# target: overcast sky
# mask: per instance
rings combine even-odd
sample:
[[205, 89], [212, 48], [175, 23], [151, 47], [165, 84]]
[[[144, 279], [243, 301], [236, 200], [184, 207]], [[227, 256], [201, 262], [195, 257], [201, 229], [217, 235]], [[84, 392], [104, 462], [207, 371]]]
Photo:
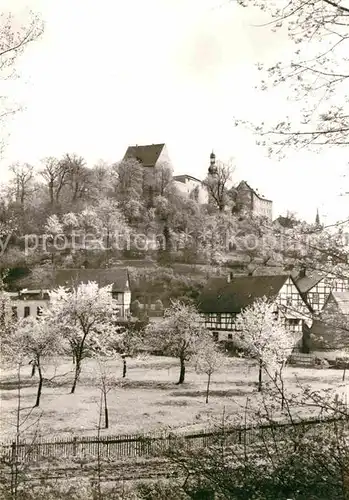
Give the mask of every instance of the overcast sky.
[[0, 0], [2, 10], [7, 5], [20, 14], [27, 5], [40, 12], [47, 25], [43, 38], [26, 52], [18, 65], [22, 80], [11, 84], [12, 95], [26, 107], [10, 124], [11, 135], [2, 165], [2, 176], [9, 162], [20, 160], [35, 164], [44, 156], [75, 152], [85, 157], [90, 165], [101, 159], [113, 162], [121, 159], [128, 145], [166, 142], [176, 173], [187, 173], [200, 178], [205, 177], [212, 148], [223, 162], [234, 157], [236, 180], [245, 179], [267, 197], [274, 200], [274, 215], [291, 210], [310, 220], [314, 220], [317, 206], [328, 222], [346, 217], [347, 198], [338, 196], [340, 190], [346, 190], [341, 173], [345, 170], [347, 162], [343, 151], [324, 151], [319, 155], [304, 152], [292, 153], [285, 161], [269, 160], [264, 149], [255, 145], [255, 137], [244, 127], [234, 128], [235, 119], [251, 119], [257, 123], [264, 119], [280, 118], [296, 108], [286, 100], [286, 95], [283, 91], [265, 92], [254, 89], [261, 77], [255, 66], [258, 61], [267, 63], [288, 58], [291, 47], [284, 33], [273, 33], [269, 27], [256, 27], [270, 18], [257, 11], [242, 8], [226, 0]]

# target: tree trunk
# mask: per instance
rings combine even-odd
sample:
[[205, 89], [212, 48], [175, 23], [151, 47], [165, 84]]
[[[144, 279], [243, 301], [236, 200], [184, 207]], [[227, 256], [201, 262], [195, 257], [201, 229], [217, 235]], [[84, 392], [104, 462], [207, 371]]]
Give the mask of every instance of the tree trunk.
[[261, 392], [262, 390], [262, 375], [263, 363], [261, 359], [259, 362], [259, 370], [258, 387], [258, 392]]
[[75, 372], [73, 384], [71, 390], [71, 394], [74, 394], [76, 388], [77, 382], [79, 378], [81, 370], [81, 358], [76, 356], [75, 361]]
[[123, 361], [123, 378], [127, 377], [126, 376], [127, 370], [127, 363], [125, 358]]
[[51, 208], [54, 204], [54, 188], [53, 181], [52, 179], [49, 183], [49, 192], [50, 200]]
[[103, 390], [104, 400], [104, 405], [105, 423], [105, 429], [108, 429], [109, 427], [109, 418], [108, 411], [107, 398], [107, 394], [106, 390]]
[[342, 381], [344, 382], [345, 381], [346, 373], [347, 366], [345, 365], [343, 372]]
[[40, 362], [37, 362], [36, 365], [38, 369], [39, 381], [36, 400], [35, 407], [39, 407], [41, 395], [43, 383], [43, 379], [42, 372], [40, 364]]
[[178, 385], [183, 383], [185, 379], [185, 362], [184, 358], [180, 357], [180, 373], [179, 380], [177, 384]]
[[208, 403], [209, 395], [209, 389], [210, 385], [211, 373], [209, 373], [208, 376], [207, 386], [206, 395], [206, 404]]

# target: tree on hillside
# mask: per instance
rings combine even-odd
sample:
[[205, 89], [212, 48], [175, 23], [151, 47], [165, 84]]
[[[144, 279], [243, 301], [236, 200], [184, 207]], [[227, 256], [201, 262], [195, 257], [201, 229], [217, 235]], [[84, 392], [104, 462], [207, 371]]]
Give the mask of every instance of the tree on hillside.
[[67, 172], [66, 177], [66, 182], [69, 194], [69, 201], [75, 205], [79, 200], [83, 200], [87, 198], [90, 189], [92, 173], [91, 172], [86, 165], [84, 158], [76, 154], [70, 154], [66, 153], [60, 162], [61, 168]]
[[203, 182], [204, 186], [205, 185], [209, 195], [209, 199], [220, 212], [224, 211], [228, 203], [229, 199], [228, 189], [232, 179], [233, 170], [232, 166], [223, 163], [218, 161], [216, 164], [216, 168], [215, 173], [209, 174]]
[[47, 218], [46, 224], [44, 228], [46, 236], [52, 245], [52, 251], [51, 256], [52, 264], [54, 264], [54, 247], [56, 243], [57, 245], [57, 238], [63, 234], [63, 226], [58, 217], [55, 213]]
[[68, 291], [61, 287], [55, 290], [50, 293], [50, 307], [46, 312], [48, 319], [52, 324], [52, 329], [54, 325], [62, 332], [64, 337], [69, 343], [72, 355], [75, 361], [75, 373], [71, 393], [75, 392], [76, 386], [80, 376], [83, 360], [95, 351], [103, 351], [108, 344], [115, 331], [114, 321], [116, 317], [115, 303], [112, 298], [111, 291], [111, 286], [100, 288], [96, 282], [90, 282], [87, 284], [81, 284]]
[[42, 160], [42, 167], [39, 173], [46, 183], [49, 195], [50, 204], [52, 208], [56, 202], [57, 205], [60, 200], [60, 195], [63, 188], [67, 182], [67, 176], [69, 168], [68, 163], [65, 161], [58, 160], [57, 158], [52, 157], [48, 157]]
[[217, 345], [212, 336], [207, 336], [200, 344], [197, 351], [195, 355], [195, 368], [198, 373], [206, 374], [208, 378], [207, 377], [206, 398], [206, 403], [208, 403], [209, 397], [210, 384], [212, 375], [224, 366], [225, 357], [224, 356]]
[[13, 176], [12, 181], [12, 191], [14, 194], [17, 202], [23, 208], [25, 203], [31, 195], [33, 190], [34, 171], [34, 167], [31, 165], [26, 163], [22, 164], [18, 163], [13, 163], [9, 168], [9, 169]]
[[114, 189], [114, 194], [117, 200], [122, 203], [127, 201], [129, 199], [139, 200], [142, 196], [143, 182], [143, 168], [140, 162], [134, 159], [126, 159], [112, 166], [112, 174]]
[[126, 246], [126, 239], [129, 234], [130, 230], [123, 215], [119, 209], [118, 205], [114, 200], [108, 199], [101, 199], [95, 208], [95, 212], [97, 217], [97, 222], [98, 230], [103, 239], [104, 248], [107, 252], [107, 260], [111, 248], [114, 244], [118, 249], [119, 245], [123, 250]]
[[285, 326], [284, 319], [277, 314], [276, 304], [265, 298], [257, 300], [239, 314], [236, 320], [236, 325], [237, 335], [243, 347], [251, 357], [257, 361], [259, 366], [258, 385], [258, 392], [262, 392], [262, 377], [263, 371], [270, 374], [278, 373], [283, 366], [295, 345], [296, 341], [294, 336]]
[[167, 355], [177, 357], [180, 362], [180, 374], [178, 384], [182, 384], [185, 379], [186, 362], [190, 360], [205, 339], [212, 335], [203, 325], [200, 315], [193, 305], [186, 305], [178, 301], [172, 303], [171, 307], [165, 310], [163, 320], [157, 323], [151, 323], [145, 328], [144, 341], [146, 346], [154, 351], [159, 351]]

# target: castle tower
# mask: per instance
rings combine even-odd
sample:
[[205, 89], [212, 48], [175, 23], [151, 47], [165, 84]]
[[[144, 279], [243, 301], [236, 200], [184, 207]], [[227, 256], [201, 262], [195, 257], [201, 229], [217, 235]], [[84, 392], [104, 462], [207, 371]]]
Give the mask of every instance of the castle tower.
[[217, 168], [215, 163], [216, 161], [216, 157], [213, 151], [212, 152], [210, 156], [210, 167], [209, 165], [208, 173], [209, 175], [213, 175], [217, 174]]

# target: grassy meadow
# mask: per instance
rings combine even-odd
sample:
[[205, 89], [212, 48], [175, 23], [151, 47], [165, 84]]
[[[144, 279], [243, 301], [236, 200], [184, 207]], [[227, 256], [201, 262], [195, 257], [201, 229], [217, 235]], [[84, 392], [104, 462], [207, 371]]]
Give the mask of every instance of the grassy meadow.
[[[231, 415], [242, 412], [249, 397], [252, 401], [262, 396], [257, 391], [258, 369], [253, 361], [237, 358], [228, 358], [226, 364], [212, 376], [209, 403], [205, 403], [207, 375], [196, 374], [194, 367], [188, 365], [185, 384], [176, 385], [179, 373], [179, 362], [172, 358], [150, 356], [128, 359], [127, 378], [122, 379], [122, 360], [118, 357], [103, 364], [108, 386], [109, 428], [101, 430], [103, 434], [133, 434], [158, 430], [184, 430], [206, 428], [221, 418], [222, 414]], [[36, 375], [31, 378], [31, 365], [22, 368], [21, 410], [22, 420], [30, 413], [26, 422], [22, 427], [23, 437], [37, 433], [46, 439], [56, 436], [96, 435], [100, 410], [100, 367], [94, 359], [84, 359], [81, 377], [74, 394], [70, 394], [74, 366], [70, 358], [45, 359], [45, 380], [39, 409], [34, 407], [38, 380]], [[313, 390], [342, 386], [342, 371], [329, 369], [299, 368], [289, 366], [284, 371], [285, 387], [296, 391], [298, 384], [310, 384]], [[17, 372], [3, 369], [0, 380], [1, 398], [1, 414], [0, 441], [8, 440], [15, 433], [17, 398]]]

